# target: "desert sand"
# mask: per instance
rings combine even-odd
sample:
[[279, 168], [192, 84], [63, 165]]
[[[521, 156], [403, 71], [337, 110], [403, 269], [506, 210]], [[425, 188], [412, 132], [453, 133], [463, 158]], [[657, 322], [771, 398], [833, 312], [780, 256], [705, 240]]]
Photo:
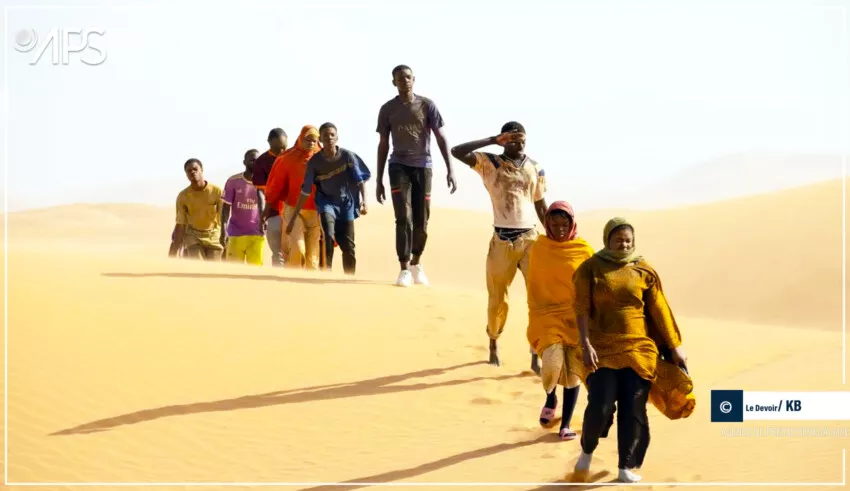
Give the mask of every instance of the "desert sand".
[[[556, 429], [543, 429], [536, 423], [543, 397], [538, 378], [529, 371], [523, 282], [515, 282], [508, 325], [501, 341], [503, 367], [486, 366], [484, 259], [490, 234], [490, 215], [471, 211], [433, 210], [425, 262], [433, 286], [402, 289], [391, 286], [396, 272], [391, 208], [373, 203], [371, 213], [357, 222], [358, 278], [242, 266], [165, 259], [173, 219], [171, 209], [134, 205], [77, 205], [11, 214], [8, 218], [8, 479], [13, 482], [348, 482], [356, 490], [365, 482], [406, 483], [449, 482], [554, 483], [567, 481], [579, 451], [579, 442], [559, 442]], [[596, 212], [579, 216], [579, 233], [599, 248], [603, 223], [614, 214], [626, 214], [636, 223], [638, 248], [659, 270], [682, 329], [698, 399], [696, 412], [687, 420], [668, 421], [650, 406], [652, 442], [642, 473], [645, 482], [842, 482], [842, 454], [849, 437], [729, 437], [729, 428], [802, 427], [848, 428], [850, 422], [752, 422], [741, 425], [710, 424], [710, 389], [789, 390], [847, 390], [842, 384], [841, 180], [781, 192], [672, 210]], [[613, 435], [600, 444], [593, 463], [594, 481], [607, 484], [616, 476], [616, 439]], [[582, 390], [572, 427], [580, 429], [586, 393]], [[593, 484], [563, 489], [592, 489]]]

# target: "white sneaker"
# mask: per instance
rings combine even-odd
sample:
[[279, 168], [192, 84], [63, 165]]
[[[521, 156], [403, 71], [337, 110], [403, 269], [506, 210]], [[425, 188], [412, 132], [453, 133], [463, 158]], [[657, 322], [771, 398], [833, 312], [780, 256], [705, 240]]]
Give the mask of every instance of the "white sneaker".
[[582, 451], [579, 457], [575, 466], [575, 472], [584, 472], [589, 471], [592, 459], [592, 454], [587, 454]]
[[619, 469], [618, 477], [618, 481], [624, 483], [634, 483], [639, 482], [642, 478], [641, 476], [635, 473], [629, 469]]
[[401, 287], [410, 287], [412, 282], [412, 273], [408, 270], [401, 270], [396, 281], [395, 285]]
[[592, 454], [586, 454], [582, 451], [575, 465], [574, 470], [574, 474], [573, 476], [576, 482], [587, 482], [589, 479], [589, 474], [590, 466], [592, 458]]
[[410, 269], [413, 276], [413, 283], [419, 285], [428, 286], [429, 282], [424, 270], [420, 264], [418, 265], [411, 265]]

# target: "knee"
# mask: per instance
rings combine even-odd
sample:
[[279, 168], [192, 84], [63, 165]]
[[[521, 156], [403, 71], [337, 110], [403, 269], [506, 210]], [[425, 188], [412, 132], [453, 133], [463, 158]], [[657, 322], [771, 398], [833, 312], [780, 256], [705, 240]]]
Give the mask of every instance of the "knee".
[[404, 213], [396, 213], [395, 216], [395, 221], [397, 226], [407, 226], [411, 224], [411, 219], [407, 213], [403, 212]]

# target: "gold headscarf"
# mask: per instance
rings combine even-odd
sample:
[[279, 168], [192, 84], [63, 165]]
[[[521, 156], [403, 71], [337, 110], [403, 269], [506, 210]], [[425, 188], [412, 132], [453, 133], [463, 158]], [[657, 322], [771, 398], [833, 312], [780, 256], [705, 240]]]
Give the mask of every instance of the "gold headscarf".
[[609, 240], [612, 233], [615, 229], [624, 226], [630, 227], [634, 233], [634, 227], [626, 218], [620, 217], [615, 217], [608, 221], [604, 228], [603, 235], [603, 249], [594, 254], [604, 260], [619, 264], [627, 264], [641, 260], [643, 257], [636, 253], [635, 240], [633, 240], [632, 247], [627, 251], [613, 250], [609, 248]]

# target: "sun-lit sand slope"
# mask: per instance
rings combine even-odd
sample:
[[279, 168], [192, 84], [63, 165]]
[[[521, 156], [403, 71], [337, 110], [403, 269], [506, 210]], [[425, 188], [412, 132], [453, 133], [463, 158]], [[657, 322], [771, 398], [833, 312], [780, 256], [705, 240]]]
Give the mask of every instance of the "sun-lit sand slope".
[[[224, 264], [202, 264], [164, 259], [172, 226], [171, 210], [132, 205], [76, 206], [14, 214], [9, 217], [9, 477], [10, 481], [85, 482], [289, 481], [294, 482], [367, 482], [504, 482], [551, 483], [567, 479], [580, 447], [577, 442], [563, 443], [536, 422], [543, 398], [538, 379], [529, 372], [524, 291], [519, 281], [514, 289], [509, 323], [502, 341], [503, 368], [480, 364], [486, 358], [484, 264], [490, 230], [489, 214], [434, 209], [426, 263], [433, 287], [404, 290], [390, 286], [396, 272], [391, 211], [374, 203], [372, 213], [357, 223], [358, 280]], [[684, 209], [630, 214], [638, 228], [638, 246], [660, 271], [682, 327], [698, 395], [698, 411], [688, 420], [669, 422], [650, 407], [652, 443], [642, 474], [649, 482], [840, 482], [846, 437], [727, 437], [721, 431], [732, 426], [709, 423], [709, 391], [713, 388], [764, 390], [841, 390], [841, 183], [834, 182], [780, 193]], [[602, 442], [594, 461], [595, 481], [610, 481], [616, 473], [616, 437]], [[580, 217], [579, 231], [598, 247], [602, 225], [610, 212]], [[799, 422], [785, 425], [841, 428], [846, 425]], [[572, 426], [581, 428], [584, 390]], [[746, 427], [776, 426], [769, 423], [747, 423]]]

